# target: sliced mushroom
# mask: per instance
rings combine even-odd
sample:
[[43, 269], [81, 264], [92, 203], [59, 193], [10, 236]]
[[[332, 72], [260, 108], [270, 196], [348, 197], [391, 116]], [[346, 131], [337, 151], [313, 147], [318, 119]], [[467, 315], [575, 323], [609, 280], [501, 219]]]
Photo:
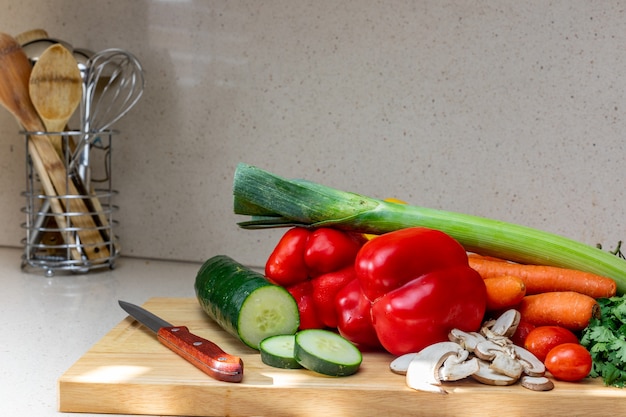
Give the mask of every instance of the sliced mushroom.
[[475, 350], [474, 348], [474, 353], [477, 357], [486, 361], [490, 361], [495, 358], [496, 354], [505, 352], [505, 348], [491, 340], [487, 339], [477, 344]]
[[508, 376], [517, 380], [521, 377], [523, 369], [520, 361], [508, 354], [500, 352], [496, 354], [489, 367], [493, 370], [501, 374]]
[[518, 378], [513, 378], [509, 376], [501, 374], [490, 368], [490, 364], [485, 361], [479, 360], [479, 371], [471, 375], [472, 378], [484, 384], [490, 385], [501, 386], [505, 386], [515, 384], [518, 380]]
[[468, 360], [467, 359], [470, 352], [464, 351], [468, 354], [464, 354], [461, 356], [449, 356], [444, 362], [443, 366], [439, 370], [439, 377], [441, 381], [457, 381], [466, 378], [479, 371], [478, 359], [474, 357]]
[[422, 391], [445, 394], [448, 393], [440, 386], [441, 382], [439, 374], [439, 370], [450, 356], [463, 356], [465, 351], [459, 344], [452, 342], [440, 342], [429, 346], [418, 352], [409, 364], [406, 374], [406, 381], [408, 386], [413, 389]]
[[517, 345], [513, 345], [514, 350], [517, 357], [522, 367], [525, 374], [532, 377], [540, 377], [544, 375], [546, 370], [544, 363], [540, 360], [533, 354], [529, 351]]
[[484, 336], [478, 333], [474, 332], [469, 333], [462, 331], [458, 329], [452, 329], [449, 334], [449, 340], [457, 343], [470, 352], [474, 352], [477, 344], [487, 339]]
[[540, 391], [553, 389], [554, 385], [551, 380], [545, 377], [545, 365], [529, 351], [512, 343], [510, 336], [516, 331], [520, 317], [518, 310], [511, 309], [503, 314], [497, 319], [485, 323], [479, 332], [467, 332], [456, 329], [451, 330], [448, 336], [450, 341], [437, 343], [427, 347], [418, 353], [410, 353], [398, 357], [391, 362], [390, 367], [392, 372], [406, 375], [406, 382], [410, 388], [426, 392], [447, 393], [440, 382], [460, 380], [470, 376], [477, 381], [487, 385], [504, 386], [512, 385], [521, 380], [521, 384], [528, 389]]
[[513, 309], [509, 309], [499, 316], [493, 323], [489, 328], [491, 332], [499, 336], [503, 336], [509, 338], [514, 334], [518, 326], [520, 321], [521, 315], [518, 310]]
[[525, 388], [536, 391], [548, 391], [554, 389], [554, 384], [549, 378], [545, 377], [522, 376], [520, 384]]
[[390, 364], [390, 370], [394, 373], [402, 375], [406, 375], [407, 370], [411, 361], [418, 353], [408, 353], [395, 358]]

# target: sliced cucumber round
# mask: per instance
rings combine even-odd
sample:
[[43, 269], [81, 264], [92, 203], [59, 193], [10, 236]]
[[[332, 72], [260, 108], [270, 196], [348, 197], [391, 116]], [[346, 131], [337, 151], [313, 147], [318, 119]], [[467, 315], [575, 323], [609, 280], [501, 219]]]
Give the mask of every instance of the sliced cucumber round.
[[362, 355], [356, 346], [338, 334], [328, 330], [316, 329], [306, 329], [295, 334], [294, 356], [297, 361], [305, 368], [318, 373], [330, 376], [346, 376], [351, 375], [357, 372], [362, 362]]
[[268, 337], [260, 342], [259, 347], [262, 362], [273, 367], [287, 369], [295, 369], [302, 368], [302, 365], [295, 359], [294, 355], [295, 335], [292, 334], [288, 335], [279, 335]]

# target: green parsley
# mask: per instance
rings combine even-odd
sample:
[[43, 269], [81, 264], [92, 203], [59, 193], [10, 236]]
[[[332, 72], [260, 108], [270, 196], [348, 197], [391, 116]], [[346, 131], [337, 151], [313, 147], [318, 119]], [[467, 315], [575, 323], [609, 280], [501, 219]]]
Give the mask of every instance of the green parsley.
[[606, 386], [625, 387], [626, 383], [626, 295], [597, 299], [601, 309], [601, 318], [592, 318], [589, 324], [582, 334], [581, 343], [590, 351], [593, 361], [593, 366], [590, 377], [602, 377]]

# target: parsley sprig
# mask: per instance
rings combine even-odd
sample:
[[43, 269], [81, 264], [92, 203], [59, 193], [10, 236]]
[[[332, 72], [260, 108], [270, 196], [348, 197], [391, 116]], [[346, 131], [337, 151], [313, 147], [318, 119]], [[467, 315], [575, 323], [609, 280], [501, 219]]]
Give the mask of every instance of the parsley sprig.
[[582, 334], [581, 343], [590, 351], [593, 361], [593, 366], [590, 377], [602, 377], [605, 385], [623, 388], [626, 384], [626, 295], [597, 299], [601, 309], [601, 318], [592, 318], [589, 324]]

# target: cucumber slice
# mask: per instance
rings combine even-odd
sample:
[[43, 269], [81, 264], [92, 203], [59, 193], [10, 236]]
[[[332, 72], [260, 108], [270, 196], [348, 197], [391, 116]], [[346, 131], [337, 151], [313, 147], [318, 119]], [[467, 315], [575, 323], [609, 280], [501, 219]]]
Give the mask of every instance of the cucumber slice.
[[339, 335], [328, 330], [316, 329], [307, 329], [296, 333], [295, 338], [294, 355], [297, 361], [304, 367], [312, 371], [322, 374], [332, 376], [346, 376], [351, 375], [357, 372], [362, 362], [362, 354], [351, 342]]
[[250, 347], [258, 350], [260, 341], [268, 337], [281, 334], [295, 334], [299, 325], [299, 315], [297, 303], [285, 288], [271, 283], [261, 274], [252, 270], [224, 255], [218, 255], [207, 260], [202, 266], [197, 274], [194, 286], [197, 298], [204, 311], [224, 329]]
[[294, 356], [295, 335], [275, 335], [267, 338], [260, 342], [259, 347], [262, 362], [273, 367], [287, 369], [297, 369], [302, 367]]

